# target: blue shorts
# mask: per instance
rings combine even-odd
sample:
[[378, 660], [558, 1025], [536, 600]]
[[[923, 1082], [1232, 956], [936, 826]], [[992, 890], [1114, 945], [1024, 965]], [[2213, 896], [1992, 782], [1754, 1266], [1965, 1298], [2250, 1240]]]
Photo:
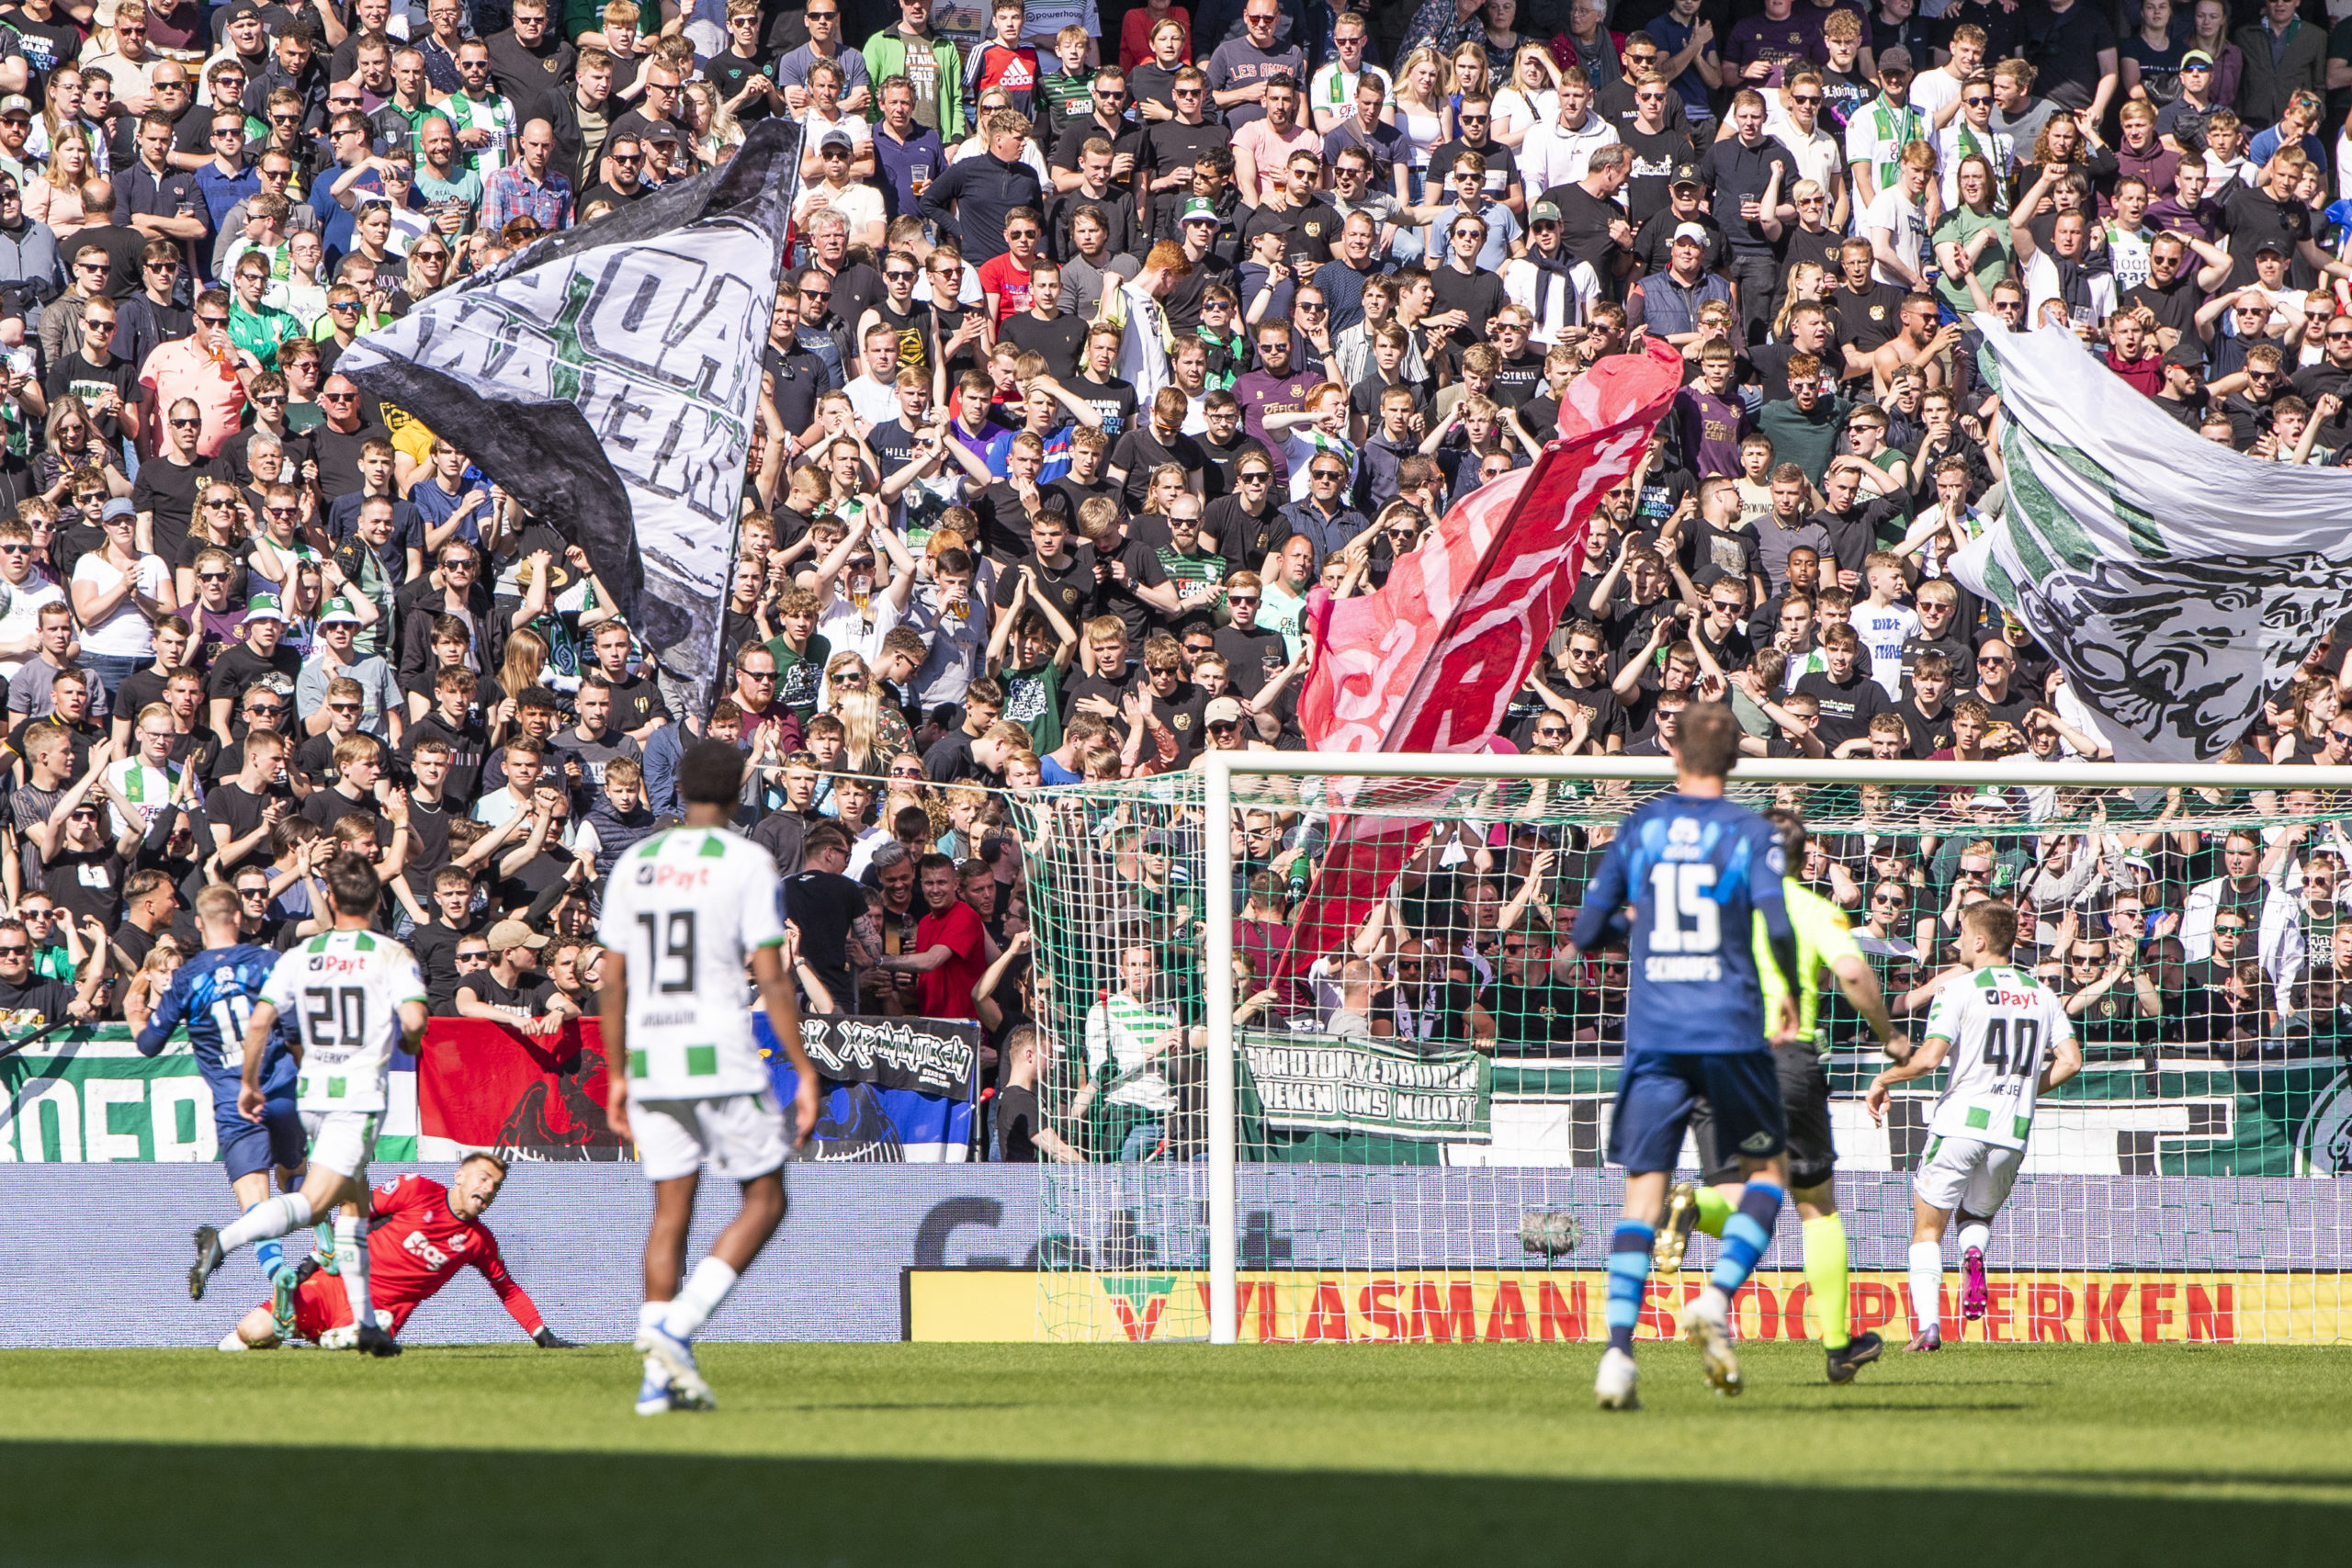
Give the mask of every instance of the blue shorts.
[[244, 1176], [278, 1168], [296, 1170], [303, 1168], [307, 1159], [307, 1136], [293, 1100], [267, 1100], [260, 1124], [247, 1121], [232, 1106], [216, 1117], [216, 1134], [220, 1153], [232, 1182]]
[[1631, 1053], [1622, 1070], [1608, 1151], [1609, 1160], [1633, 1173], [1668, 1172], [1676, 1168], [1688, 1123], [1697, 1101], [1703, 1097], [1713, 1108], [1719, 1147], [1730, 1154], [1764, 1159], [1781, 1151], [1785, 1142], [1785, 1117], [1773, 1053], [1762, 1047], [1736, 1053]]

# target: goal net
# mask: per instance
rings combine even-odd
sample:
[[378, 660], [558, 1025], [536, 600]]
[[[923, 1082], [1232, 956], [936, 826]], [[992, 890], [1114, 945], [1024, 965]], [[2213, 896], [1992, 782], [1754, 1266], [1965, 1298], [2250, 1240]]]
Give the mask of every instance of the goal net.
[[[1621, 1194], [1604, 1158], [1623, 1047], [1624, 953], [1569, 954], [1566, 933], [1618, 823], [1672, 778], [1662, 761], [1212, 753], [1201, 773], [1016, 796], [1012, 811], [1025, 851], [1041, 1120], [1050, 1153], [1036, 1276], [1037, 1334], [1046, 1339], [1352, 1342], [1602, 1338], [1603, 1255]], [[2352, 854], [2352, 793], [2318, 768], [1748, 762], [1732, 779], [1736, 799], [1799, 808], [1812, 838], [1798, 880], [1843, 908], [1900, 1025], [1918, 1031], [1965, 905], [1990, 897], [2019, 905], [2019, 953], [2065, 1000], [2086, 1059], [2081, 1076], [2043, 1098], [2021, 1178], [1994, 1228], [1991, 1309], [1965, 1325], [1947, 1303], [1945, 1337], [2024, 1342], [2334, 1341], [2352, 1331], [2343, 1283], [2352, 1154], [2352, 920], [2337, 896]], [[1904, 1280], [1915, 1171], [1941, 1074], [1898, 1089], [1882, 1125], [1861, 1098], [1884, 1060], [1866, 1022], [1835, 988], [1821, 997], [1815, 1041], [1832, 1087], [1839, 1203], [1851, 1242], [1853, 1327], [1915, 1332]], [[1747, 1337], [1815, 1337], [1792, 1222], [1736, 1306]], [[1713, 1244], [1699, 1236], [1680, 1278], [1653, 1278], [1641, 1334], [1669, 1332], [1674, 1309], [1703, 1283]]]

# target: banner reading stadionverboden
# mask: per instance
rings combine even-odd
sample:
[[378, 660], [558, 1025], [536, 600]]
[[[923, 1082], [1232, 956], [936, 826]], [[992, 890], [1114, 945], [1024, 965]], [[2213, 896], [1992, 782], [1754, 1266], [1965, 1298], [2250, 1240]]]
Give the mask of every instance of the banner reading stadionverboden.
[[1428, 1052], [1394, 1040], [1247, 1033], [1237, 1041], [1270, 1130], [1379, 1134], [1403, 1138], [1482, 1143], [1490, 1137], [1492, 1066], [1489, 1057], [1466, 1046]]

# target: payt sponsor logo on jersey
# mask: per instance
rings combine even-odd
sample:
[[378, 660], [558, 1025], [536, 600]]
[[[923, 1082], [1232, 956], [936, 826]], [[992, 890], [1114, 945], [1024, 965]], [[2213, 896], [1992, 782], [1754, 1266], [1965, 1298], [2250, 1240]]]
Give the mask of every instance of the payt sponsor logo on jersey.
[[639, 866], [636, 880], [639, 886], [672, 891], [695, 891], [707, 889], [711, 884], [711, 870], [702, 864], [678, 865], [664, 862], [655, 862]]

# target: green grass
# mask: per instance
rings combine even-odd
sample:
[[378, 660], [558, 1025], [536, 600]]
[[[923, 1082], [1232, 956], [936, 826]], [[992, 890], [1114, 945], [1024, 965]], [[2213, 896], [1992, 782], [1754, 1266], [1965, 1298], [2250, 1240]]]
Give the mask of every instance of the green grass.
[[1748, 1348], [1749, 1393], [1722, 1402], [1702, 1389], [1687, 1348], [1646, 1347], [1644, 1413], [1603, 1417], [1590, 1407], [1593, 1348], [1552, 1347], [1303, 1348], [716, 1345], [703, 1358], [725, 1408], [712, 1416], [634, 1417], [635, 1359], [619, 1348], [421, 1348], [389, 1364], [323, 1353], [22, 1352], [0, 1354], [0, 1564], [1024, 1564], [1600, 1563], [1692, 1562], [1838, 1564], [1863, 1552], [1896, 1564], [2344, 1563], [2352, 1552], [2352, 1358], [2328, 1348], [1955, 1348], [1933, 1358], [1893, 1356], [1842, 1391], [1822, 1384], [1818, 1352], [1772, 1344]]

